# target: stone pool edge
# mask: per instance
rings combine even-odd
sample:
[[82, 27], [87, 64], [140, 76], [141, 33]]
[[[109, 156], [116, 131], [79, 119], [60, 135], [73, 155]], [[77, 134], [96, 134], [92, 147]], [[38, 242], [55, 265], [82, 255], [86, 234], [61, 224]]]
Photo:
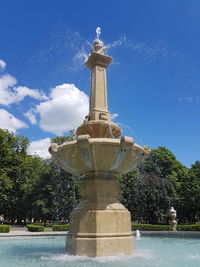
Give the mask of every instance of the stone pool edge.
[[[176, 232], [170, 231], [140, 231], [141, 237], [144, 236], [156, 236], [160, 237], [158, 236], [175, 237], [185, 237], [200, 238], [200, 232], [198, 231], [174, 231]], [[135, 233], [134, 231], [133, 234]]]
[[13, 232], [7, 233], [0, 233], [0, 239], [9, 237], [9, 238], [13, 237], [13, 238], [30, 237], [46, 237], [50, 236], [48, 237], [61, 236], [66, 236], [68, 232], [66, 231], [62, 231], [56, 232], [50, 231], [52, 232], [31, 232], [11, 233]]
[[[24, 232], [18, 233], [20, 232], [12, 233], [13, 232], [7, 233], [0, 233], [0, 239], [9, 238], [14, 238], [33, 237], [51, 237], [62, 236], [66, 236], [68, 232], [67, 231], [51, 232]], [[141, 237], [144, 236], [158, 236], [177, 237], [193, 237], [200, 238], [200, 232], [182, 231], [173, 232], [171, 231], [140, 231]], [[135, 231], [133, 231], [133, 235], [135, 235]]]

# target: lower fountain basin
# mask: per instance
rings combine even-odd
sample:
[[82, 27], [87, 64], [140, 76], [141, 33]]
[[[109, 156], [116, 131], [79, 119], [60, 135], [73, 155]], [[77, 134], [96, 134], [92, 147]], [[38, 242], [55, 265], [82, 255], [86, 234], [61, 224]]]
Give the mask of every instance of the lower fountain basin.
[[122, 137], [121, 139], [103, 138], [92, 138], [88, 135], [79, 135], [75, 141], [66, 142], [59, 146], [53, 143], [49, 150], [55, 160], [60, 167], [66, 170], [66, 171], [75, 175], [81, 175], [85, 173], [93, 171], [108, 172], [112, 172], [118, 174], [123, 174], [127, 173], [137, 166], [150, 152], [150, 149], [147, 147], [142, 148], [142, 147], [134, 143], [132, 138], [128, 137]]
[[109, 267], [114, 267], [118, 266], [123, 267], [145, 267], [147, 266], [156, 267], [160, 266], [165, 267], [173, 266], [174, 267], [184, 267], [182, 266], [198, 267], [200, 261], [199, 242], [199, 238], [184, 238], [181, 234], [174, 237], [169, 237], [166, 235], [150, 237], [142, 236], [141, 240], [136, 241], [136, 249], [134, 254], [129, 256], [121, 255], [113, 257], [103, 257], [91, 258], [84, 256], [72, 256], [65, 253], [65, 237], [47, 238], [40, 238], [12, 239], [12, 240], [5, 236], [4, 240], [0, 240], [0, 266], [3, 267], [29, 266], [30, 267], [60, 267], [64, 266], [73, 267], [80, 267], [84, 266], [93, 267], [100, 267], [104, 266]]

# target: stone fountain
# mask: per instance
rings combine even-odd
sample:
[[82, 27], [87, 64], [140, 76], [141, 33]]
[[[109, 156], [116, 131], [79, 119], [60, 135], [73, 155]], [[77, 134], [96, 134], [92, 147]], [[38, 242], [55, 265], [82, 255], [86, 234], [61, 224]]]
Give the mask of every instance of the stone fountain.
[[82, 182], [80, 188], [82, 199], [79, 205], [72, 211], [71, 215], [70, 228], [67, 237], [67, 252], [74, 255], [86, 255], [91, 257], [100, 256], [108, 256], [120, 254], [131, 254], [133, 251], [133, 238], [131, 228], [131, 221], [130, 212], [119, 202], [118, 198], [119, 190], [118, 175], [127, 173], [137, 166], [151, 151], [147, 146], [143, 148], [135, 143], [131, 137], [120, 137], [122, 132], [119, 126], [111, 121], [111, 116], [108, 110], [107, 97], [107, 91], [106, 70], [108, 66], [112, 61], [112, 58], [106, 55], [103, 42], [99, 38], [100, 28], [97, 28], [97, 39], [94, 40], [90, 55], [86, 63], [91, 72], [90, 101], [89, 113], [82, 124], [76, 130], [76, 140], [63, 143], [62, 145], [52, 144], [49, 150], [57, 164], [62, 168], [73, 175], [77, 175], [82, 177]]

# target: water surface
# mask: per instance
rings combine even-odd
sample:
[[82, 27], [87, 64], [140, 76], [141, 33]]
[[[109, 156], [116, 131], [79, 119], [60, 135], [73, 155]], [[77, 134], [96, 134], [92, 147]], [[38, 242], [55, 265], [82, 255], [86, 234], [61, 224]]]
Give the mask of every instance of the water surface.
[[134, 254], [130, 256], [119, 255], [114, 257], [109, 257], [89, 258], [85, 256], [72, 256], [65, 254], [65, 237], [45, 238], [6, 239], [0, 240], [0, 267], [14, 267], [18, 266], [35, 267], [60, 267], [65, 266], [69, 267], [74, 266], [79, 267], [92, 267], [96, 266], [117, 267], [165, 267], [169, 266], [174, 267], [200, 267], [200, 239], [169, 237], [143, 237], [139, 240], [136, 241], [136, 250]]

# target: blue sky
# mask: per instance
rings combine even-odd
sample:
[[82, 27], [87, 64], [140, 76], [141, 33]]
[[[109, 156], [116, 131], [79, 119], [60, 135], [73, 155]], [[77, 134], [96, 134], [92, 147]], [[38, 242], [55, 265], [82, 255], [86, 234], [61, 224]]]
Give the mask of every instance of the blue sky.
[[108, 70], [108, 97], [109, 109], [112, 114], [119, 114], [113, 121], [120, 123], [124, 135], [133, 136], [134, 140], [141, 145], [148, 145], [153, 148], [160, 146], [165, 146], [172, 151], [181, 162], [188, 167], [200, 158], [200, 63], [200, 2], [196, 0], [187, 1], [173, 0], [164, 1], [160, 0], [127, 0], [121, 1], [117, 0], [101, 1], [32, 0], [21, 1], [7, 0], [1, 2], [0, 35], [0, 127], [28, 137], [31, 143], [31, 153], [36, 152], [46, 158], [49, 139], [57, 135], [67, 135], [67, 131], [77, 126], [82, 120], [84, 115], [87, 111], [89, 88], [89, 72], [84, 65], [84, 60], [90, 50], [90, 46], [95, 37], [96, 26], [100, 26], [102, 30], [101, 38], [108, 47], [108, 54], [113, 57], [113, 63]]

